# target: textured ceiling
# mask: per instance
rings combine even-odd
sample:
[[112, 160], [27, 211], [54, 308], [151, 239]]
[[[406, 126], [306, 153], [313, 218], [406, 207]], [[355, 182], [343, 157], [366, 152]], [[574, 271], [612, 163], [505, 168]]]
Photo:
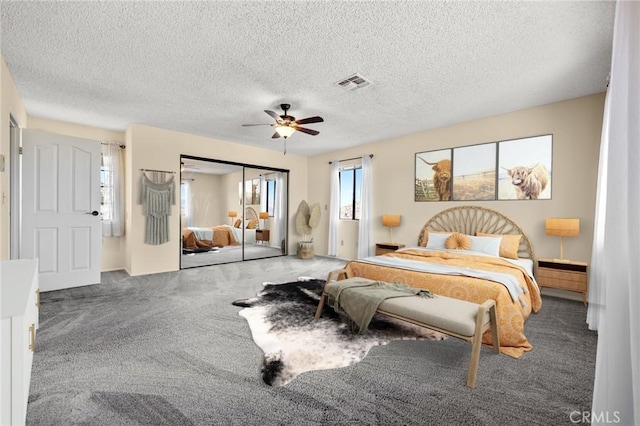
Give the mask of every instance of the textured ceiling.
[[[279, 103], [291, 103], [290, 114], [298, 118], [321, 115], [326, 122], [306, 126], [321, 131], [317, 137], [296, 132], [287, 142], [288, 151], [303, 155], [313, 155], [437, 127], [604, 91], [610, 64], [614, 2], [352, 2], [332, 1], [298, 2], [253, 1], [157, 2], [66, 2], [46, 1], [18, 2], [2, 0], [0, 48], [29, 115], [121, 131], [134, 122], [251, 145], [282, 150], [282, 139], [271, 140], [273, 129], [267, 126], [241, 127], [243, 123], [272, 123], [264, 109], [280, 112]], [[333, 85], [336, 81], [358, 72], [374, 84], [351, 93]]]

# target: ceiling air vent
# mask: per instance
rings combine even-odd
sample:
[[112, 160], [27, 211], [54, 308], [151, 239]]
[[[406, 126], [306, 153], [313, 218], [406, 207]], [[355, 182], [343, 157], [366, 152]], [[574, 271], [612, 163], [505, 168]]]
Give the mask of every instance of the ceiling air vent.
[[352, 92], [363, 88], [373, 84], [372, 82], [361, 75], [356, 73], [356, 74], [336, 82], [335, 85], [342, 88], [347, 91]]

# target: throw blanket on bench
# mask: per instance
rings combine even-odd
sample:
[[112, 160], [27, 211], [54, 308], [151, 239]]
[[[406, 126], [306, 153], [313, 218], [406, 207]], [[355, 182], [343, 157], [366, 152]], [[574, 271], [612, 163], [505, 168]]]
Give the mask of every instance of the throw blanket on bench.
[[336, 286], [335, 294], [332, 306], [336, 312], [346, 315], [353, 330], [360, 334], [365, 332], [371, 320], [379, 306], [384, 300], [391, 298], [413, 296], [434, 297], [430, 291], [422, 289], [409, 287], [405, 284], [390, 283], [379, 281], [364, 281], [354, 281], [343, 283], [340, 281], [330, 283], [332, 286]]

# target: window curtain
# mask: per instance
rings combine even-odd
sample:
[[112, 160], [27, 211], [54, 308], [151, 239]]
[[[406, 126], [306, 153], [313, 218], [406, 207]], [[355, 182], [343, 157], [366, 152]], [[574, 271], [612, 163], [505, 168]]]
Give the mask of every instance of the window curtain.
[[264, 175], [260, 175], [260, 212], [257, 213], [268, 211], [267, 210], [267, 181]]
[[102, 233], [103, 237], [119, 237], [124, 235], [124, 187], [122, 149], [119, 145], [111, 143], [102, 143], [101, 147], [102, 167], [102, 204], [103, 202]]
[[598, 198], [603, 213], [597, 218], [604, 231], [601, 251], [597, 250], [592, 261], [597, 269], [589, 300], [599, 304], [600, 313], [597, 317], [598, 339], [591, 421], [593, 425], [610, 423], [611, 419], [619, 419], [619, 424], [640, 426], [640, 280], [640, 229], [638, 215], [640, 211], [640, 107], [640, 8], [640, 2], [618, 1], [616, 5], [610, 85], [605, 119], [606, 127], [606, 166], [600, 170], [599, 190], [607, 195]]
[[588, 299], [589, 303], [587, 314], [587, 322], [590, 330], [598, 330], [600, 320], [604, 304], [604, 286], [599, 284], [605, 280], [604, 274], [607, 270], [604, 264], [604, 250], [607, 186], [607, 172], [609, 141], [609, 131], [610, 97], [608, 91], [605, 100], [605, 106], [599, 158], [594, 225], [591, 262], [590, 266]]
[[183, 204], [183, 208], [184, 222], [185, 226], [189, 227], [193, 227], [193, 201], [192, 182], [189, 178], [182, 181], [183, 193], [184, 200], [182, 200]]
[[330, 182], [329, 224], [328, 247], [328, 256], [338, 256], [338, 225], [339, 221], [340, 199], [339, 168], [339, 161], [335, 160], [331, 161]]
[[372, 182], [371, 158], [368, 154], [362, 157], [362, 172], [361, 195], [361, 203], [358, 238], [358, 258], [363, 258], [373, 255], [372, 232], [373, 228], [372, 217], [372, 197], [373, 193]]
[[286, 201], [285, 194], [287, 193], [286, 182], [286, 175], [281, 172], [276, 172], [276, 181], [274, 209], [273, 216], [274, 214], [273, 226], [270, 232], [271, 235], [270, 244], [278, 245], [282, 243], [282, 241], [286, 239], [287, 219], [285, 215], [286, 209]]

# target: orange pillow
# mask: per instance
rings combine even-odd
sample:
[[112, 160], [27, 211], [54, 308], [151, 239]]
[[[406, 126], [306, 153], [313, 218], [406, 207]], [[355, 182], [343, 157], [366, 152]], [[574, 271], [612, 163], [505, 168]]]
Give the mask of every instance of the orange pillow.
[[518, 252], [521, 238], [521, 234], [490, 234], [478, 232], [477, 231], [476, 236], [495, 237], [502, 237], [499, 253], [499, 257], [518, 259]]
[[423, 231], [422, 240], [420, 246], [425, 248], [428, 244], [429, 237], [429, 233], [436, 234], [451, 234], [451, 232], [430, 231], [426, 229], [426, 227]]
[[236, 228], [240, 228], [242, 221], [241, 219], [237, 219], [234, 223], [233, 227], [234, 226]]
[[469, 250], [471, 247], [471, 239], [466, 235], [461, 233], [455, 232], [446, 240], [445, 244], [445, 248], [450, 249]]

